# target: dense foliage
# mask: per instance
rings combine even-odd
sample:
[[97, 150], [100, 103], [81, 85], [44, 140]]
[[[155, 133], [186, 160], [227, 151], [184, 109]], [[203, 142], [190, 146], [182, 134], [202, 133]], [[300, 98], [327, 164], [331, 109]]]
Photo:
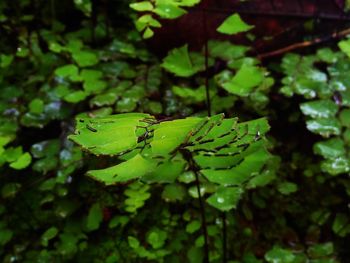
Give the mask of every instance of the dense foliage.
[[[263, 262], [347, 262], [350, 231], [349, 201], [350, 191], [350, 40], [346, 39], [309, 50], [303, 54], [289, 53], [280, 58], [264, 64], [249, 54], [249, 46], [234, 44], [229, 41], [208, 39], [201, 50], [193, 50], [186, 43], [169, 51], [166, 57], [159, 57], [148, 50], [146, 39], [157, 36], [157, 29], [168, 19], [178, 19], [200, 0], [165, 0], [133, 2], [117, 0], [101, 1], [88, 0], [38, 1], [25, 1], [0, 2], [0, 124], [0, 258], [2, 262], [240, 262], [248, 263]], [[223, 35], [246, 34], [253, 26], [246, 24], [237, 13], [231, 13], [216, 30]]]

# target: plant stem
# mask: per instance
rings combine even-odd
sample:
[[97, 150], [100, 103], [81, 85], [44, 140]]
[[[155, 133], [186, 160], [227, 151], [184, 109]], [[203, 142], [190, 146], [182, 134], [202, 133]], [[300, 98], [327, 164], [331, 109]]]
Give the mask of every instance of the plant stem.
[[226, 230], [227, 232], [226, 216], [226, 212], [223, 212], [222, 215], [223, 228], [222, 232], [223, 236], [223, 263], [227, 263], [227, 235]]
[[206, 220], [205, 209], [203, 201], [200, 190], [199, 174], [198, 173], [195, 169], [194, 171], [196, 179], [196, 185], [198, 196], [200, 208], [201, 217], [202, 221], [202, 230], [204, 237], [204, 250], [205, 252], [204, 263], [209, 263], [209, 248], [208, 241], [207, 224]]

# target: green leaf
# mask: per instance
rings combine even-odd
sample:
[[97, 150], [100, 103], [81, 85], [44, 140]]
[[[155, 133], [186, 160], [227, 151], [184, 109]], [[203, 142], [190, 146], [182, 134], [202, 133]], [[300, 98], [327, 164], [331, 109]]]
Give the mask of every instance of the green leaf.
[[65, 46], [64, 48], [63, 46], [56, 42], [51, 42], [50, 40], [49, 45], [49, 50], [50, 50], [56, 53], [60, 53], [61, 51], [65, 50]]
[[173, 2], [180, 6], [185, 6], [190, 7], [195, 5], [201, 2], [199, 1], [201, 0], [177, 0], [179, 1], [175, 1]]
[[277, 246], [275, 246], [272, 250], [268, 251], [265, 255], [265, 259], [267, 262], [274, 263], [294, 263], [295, 261], [296, 256], [289, 250], [284, 249]]
[[113, 184], [120, 182], [126, 182], [135, 179], [140, 178], [145, 175], [152, 172], [156, 167], [156, 162], [148, 160], [144, 158], [139, 154], [130, 159], [115, 166], [100, 170], [90, 170], [87, 174], [95, 179], [108, 185]]
[[324, 137], [328, 137], [331, 135], [339, 135], [341, 131], [341, 126], [340, 122], [336, 119], [332, 118], [324, 118], [320, 119], [316, 119], [310, 120], [306, 122], [307, 125], [307, 129], [311, 131], [312, 132], [319, 134]]
[[269, 154], [263, 149], [261, 149], [255, 152], [254, 152], [246, 157], [242, 162], [235, 166], [229, 169], [225, 170], [219, 170], [209, 169], [201, 170], [201, 172], [209, 181], [217, 183], [223, 185], [239, 185], [246, 181], [248, 181], [254, 174], [259, 172], [262, 167], [269, 158]]
[[262, 71], [258, 68], [254, 66], [243, 64], [242, 66], [233, 78], [229, 81], [222, 84], [223, 88], [229, 92], [236, 95], [241, 96], [248, 96], [253, 90], [253, 88], [258, 86], [258, 85], [262, 83], [263, 79], [263, 75]]
[[178, 184], [169, 184], [171, 185], [166, 185], [162, 193], [162, 198], [166, 201], [174, 202], [183, 200], [186, 194], [186, 190], [185, 189], [182, 185]]
[[48, 229], [43, 233], [43, 235], [41, 237], [41, 244], [46, 247], [47, 245], [48, 247], [48, 242], [55, 237], [58, 233], [58, 229], [56, 227], [52, 227]]
[[161, 122], [159, 126], [155, 131], [153, 141], [151, 142], [151, 146], [153, 154], [158, 155], [167, 155], [182, 143], [183, 143], [188, 134], [201, 120], [200, 118], [191, 117], [184, 119], [175, 120], [173, 121]]
[[307, 102], [300, 105], [301, 110], [304, 114], [305, 115], [310, 116], [313, 118], [327, 118], [334, 117], [338, 111], [338, 107], [333, 101], [329, 100], [319, 100], [317, 101]]
[[6, 161], [9, 162], [15, 162], [23, 153], [22, 147], [18, 147], [14, 148], [12, 147], [8, 147], [10, 148], [7, 148], [5, 153], [4, 156]]
[[153, 5], [148, 1], [140, 1], [142, 2], [132, 3], [128, 6], [131, 6], [129, 7], [137, 11], [141, 12], [148, 11], [152, 11], [153, 9]]
[[102, 209], [99, 203], [96, 203], [91, 206], [88, 214], [86, 226], [89, 231], [93, 231], [98, 229], [101, 223], [103, 218], [103, 214]]
[[143, 34], [143, 38], [146, 39], [150, 38], [154, 35], [154, 31], [149, 27], [147, 27], [144, 32]]
[[345, 127], [350, 128], [350, 109], [344, 109], [340, 112], [339, 117], [340, 121], [343, 127]]
[[140, 245], [139, 241], [134, 237], [132, 236], [128, 236], [128, 243], [130, 247], [134, 249], [138, 249]]
[[341, 237], [345, 237], [349, 232], [350, 234], [350, 221], [347, 215], [342, 213], [337, 213], [333, 223], [332, 228], [333, 232]]
[[234, 14], [225, 19], [225, 20], [217, 29], [218, 32], [225, 34], [231, 35], [239, 33], [248, 31], [254, 27], [247, 24], [240, 18], [239, 14]]
[[93, 79], [91, 80], [85, 81], [83, 85], [84, 90], [88, 93], [98, 93], [102, 91], [102, 90], [106, 88], [107, 84], [105, 81], [97, 80], [98, 79]]
[[350, 170], [350, 162], [348, 158], [343, 156], [341, 157], [340, 157], [329, 159], [326, 160], [321, 163], [321, 169], [326, 172], [334, 176], [337, 175], [344, 173], [348, 173]]
[[100, 107], [105, 106], [109, 106], [114, 104], [118, 98], [118, 97], [115, 93], [111, 92], [107, 92], [96, 96], [91, 100], [90, 101], [90, 105], [92, 106], [96, 106]]
[[10, 164], [10, 167], [14, 169], [19, 170], [23, 169], [29, 166], [32, 160], [32, 158], [30, 154], [28, 153], [24, 153], [15, 161]]
[[163, 3], [165, 4], [157, 4], [156, 8], [152, 11], [155, 13], [161, 17], [161, 18], [170, 19], [175, 19], [185, 14], [186, 12], [185, 10], [173, 4], [169, 4]]
[[204, 258], [203, 249], [199, 248], [195, 246], [193, 246], [188, 250], [187, 254], [188, 262], [191, 263], [202, 263]]
[[0, 57], [0, 67], [2, 68], [6, 68], [11, 65], [12, 62], [14, 58], [13, 55], [9, 55], [1, 54]]
[[135, 25], [138, 31], [141, 31], [148, 27], [153, 27], [160, 28], [161, 26], [161, 24], [155, 19], [150, 15], [147, 14], [142, 16], [136, 20]]
[[163, 231], [159, 229], [156, 228], [152, 230], [147, 234], [147, 241], [153, 248], [154, 249], [158, 249], [164, 246], [165, 242], [167, 238], [167, 232]]
[[86, 67], [96, 65], [98, 62], [99, 61], [97, 56], [95, 53], [86, 51], [77, 51], [79, 52], [74, 52], [72, 55], [73, 58], [80, 67]]
[[146, 114], [130, 113], [125, 113], [127, 114], [111, 115], [103, 118], [81, 118], [77, 120], [76, 130], [75, 135], [70, 135], [69, 138], [75, 142], [94, 154], [119, 155], [131, 150], [137, 146], [138, 137], [136, 135], [137, 126], [144, 126], [143, 119], [150, 118], [150, 115]]
[[69, 77], [71, 79], [77, 78], [78, 74], [79, 76], [78, 69], [79, 71], [78, 67], [72, 64], [68, 64], [60, 67], [55, 70], [55, 75], [59, 76], [60, 77], [64, 77], [62, 78]]
[[37, 114], [41, 114], [44, 110], [44, 102], [40, 99], [35, 99], [31, 101], [29, 105], [29, 111], [32, 113]]
[[20, 184], [16, 183], [8, 183], [4, 185], [3, 185], [1, 189], [1, 194], [2, 198], [6, 199], [7, 198], [11, 198], [15, 197], [18, 191], [20, 190], [21, 186]]
[[75, 91], [68, 94], [64, 97], [64, 100], [71, 103], [77, 103], [84, 100], [88, 95], [88, 93], [84, 91], [82, 91], [78, 90], [80, 91]]
[[212, 206], [220, 210], [221, 211], [228, 211], [232, 209], [236, 208], [238, 202], [240, 198], [243, 191], [241, 188], [237, 187], [219, 187], [215, 193], [210, 196], [207, 200], [208, 203]]
[[271, 182], [276, 179], [276, 175], [274, 171], [268, 170], [264, 170], [263, 172], [257, 175], [249, 181], [247, 188], [249, 189], [253, 189], [258, 187], [262, 187], [265, 186]]
[[288, 195], [297, 191], [298, 190], [298, 186], [294, 183], [288, 182], [284, 182], [278, 185], [278, 191], [283, 194], [286, 195]]
[[97, 80], [103, 77], [103, 72], [99, 70], [86, 69], [82, 69], [81, 72], [81, 76], [84, 82]]
[[312, 258], [321, 258], [323, 257], [332, 255], [334, 251], [334, 248], [333, 243], [329, 242], [327, 243], [321, 244], [317, 244], [310, 247], [309, 247], [307, 251], [308, 255]]
[[349, 58], [350, 56], [350, 39], [346, 39], [348, 40], [343, 40], [338, 43], [338, 45], [341, 51], [343, 51]]
[[197, 60], [199, 61], [194, 61], [192, 57], [190, 55], [188, 51], [188, 46], [186, 45], [179, 48], [176, 48], [170, 51], [167, 56], [163, 60], [162, 67], [163, 67], [168, 71], [176, 75], [176, 76], [185, 77], [189, 77], [195, 74], [204, 69], [204, 58], [200, 57], [201, 58]]
[[82, 49], [83, 45], [83, 42], [79, 39], [69, 39], [69, 41], [66, 47], [66, 48], [69, 52], [73, 54], [73, 53], [78, 52]]
[[148, 191], [150, 187], [149, 185], [140, 183], [141, 182], [136, 181], [132, 183], [130, 183], [128, 188], [124, 191], [124, 193], [127, 197], [127, 198], [124, 203], [126, 207], [125, 206], [125, 211], [129, 212], [130, 213], [134, 213], [140, 208], [144, 206], [145, 202], [145, 201], [149, 199], [151, 195]]
[[9, 242], [11, 240], [13, 236], [13, 232], [11, 230], [7, 229], [0, 229], [0, 245], [3, 246]]
[[195, 246], [198, 247], [203, 247], [205, 242], [204, 237], [205, 236], [201, 235], [195, 240]]
[[177, 86], [173, 86], [172, 90], [174, 94], [180, 97], [184, 100], [189, 102], [196, 103], [205, 101], [206, 97], [205, 96], [205, 88], [206, 87], [202, 86], [196, 89], [194, 89], [183, 87]]
[[192, 221], [188, 224], [187, 224], [186, 228], [186, 232], [190, 233], [191, 234], [192, 234], [197, 231], [201, 228], [201, 222], [198, 220], [194, 220]]
[[217, 58], [220, 58], [224, 60], [231, 60], [241, 58], [245, 56], [245, 54], [249, 49], [248, 47], [240, 45], [234, 45], [228, 41], [222, 41], [210, 40], [208, 43], [209, 52], [210, 56]]
[[315, 153], [320, 155], [324, 157], [325, 158], [337, 158], [345, 155], [345, 148], [343, 140], [339, 138], [331, 138], [331, 139], [324, 141], [319, 142], [315, 144], [313, 148]]

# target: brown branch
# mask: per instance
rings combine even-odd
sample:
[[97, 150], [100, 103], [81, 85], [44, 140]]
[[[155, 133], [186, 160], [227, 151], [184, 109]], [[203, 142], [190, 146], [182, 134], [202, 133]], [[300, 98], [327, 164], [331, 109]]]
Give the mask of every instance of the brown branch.
[[309, 12], [303, 13], [291, 11], [287, 11], [281, 10], [282, 11], [256, 10], [252, 10], [240, 8], [234, 9], [236, 10], [231, 9], [213, 8], [197, 8], [190, 9], [190, 12], [201, 12], [206, 11], [204, 12], [209, 13], [222, 14], [229, 15], [235, 12], [239, 13], [240, 15], [251, 16], [277, 17], [290, 18], [295, 18], [306, 19], [315, 18], [325, 20], [327, 20], [350, 21], [350, 15], [347, 13], [337, 14], [325, 13], [321, 13]]
[[319, 38], [317, 38], [313, 40], [296, 43], [286, 47], [269, 52], [258, 55], [257, 58], [261, 60], [270, 57], [281, 55], [288, 52], [292, 51], [296, 49], [303, 48], [315, 45], [333, 39], [343, 37], [349, 34], [350, 34], [350, 28], [337, 32], [336, 32], [332, 34], [325, 37]]

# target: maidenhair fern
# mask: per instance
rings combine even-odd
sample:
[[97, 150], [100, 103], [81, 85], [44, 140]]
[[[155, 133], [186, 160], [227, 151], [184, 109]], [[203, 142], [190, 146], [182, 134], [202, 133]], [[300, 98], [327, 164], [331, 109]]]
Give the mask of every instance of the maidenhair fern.
[[[286, 76], [282, 81], [284, 85], [281, 89], [281, 93], [287, 96], [299, 95], [303, 96], [307, 100], [300, 105], [301, 112], [306, 116], [306, 125], [307, 129], [316, 134], [320, 135], [325, 139], [314, 144], [313, 149], [315, 154], [322, 156], [324, 159], [321, 163], [321, 170], [334, 176], [350, 172], [349, 152], [350, 136], [350, 91], [349, 87], [350, 81], [350, 76], [347, 72], [350, 64], [347, 54], [348, 46], [350, 45], [348, 40], [344, 40], [339, 43], [339, 47], [344, 52], [335, 52], [327, 48], [318, 50], [317, 55], [302, 56], [295, 54], [288, 54], [283, 58], [282, 67]], [[323, 70], [317, 66], [322, 64], [326, 70]]]
[[89, 176], [107, 185], [122, 183], [137, 179], [147, 183], [173, 183], [181, 175], [189, 171], [202, 175], [208, 181], [215, 185], [215, 191], [208, 197], [207, 202], [214, 207], [224, 211], [234, 208], [247, 185], [260, 174], [270, 156], [265, 147], [264, 134], [270, 129], [267, 120], [263, 118], [243, 123], [238, 123], [236, 118], [225, 119], [223, 114], [203, 118], [193, 117], [168, 121], [158, 121], [151, 115], [140, 113], [129, 113], [97, 118], [78, 118], [75, 134], [70, 136], [72, 140], [88, 151], [96, 155], [102, 155], [119, 156], [122, 162], [114, 166], [99, 170], [92, 170], [88, 172]]

